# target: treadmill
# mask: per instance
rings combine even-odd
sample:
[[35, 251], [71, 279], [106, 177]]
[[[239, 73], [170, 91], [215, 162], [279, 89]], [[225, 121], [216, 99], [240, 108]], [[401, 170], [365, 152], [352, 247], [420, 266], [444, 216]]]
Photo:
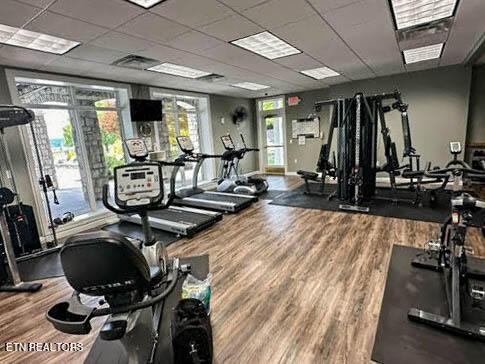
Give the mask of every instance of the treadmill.
[[191, 187], [179, 189], [173, 202], [173, 205], [207, 209], [221, 212], [234, 213], [238, 212], [250, 206], [259, 199], [257, 196], [211, 191], [206, 191], [198, 187], [198, 175], [203, 162], [207, 159], [217, 158], [221, 158], [221, 155], [211, 155], [195, 152], [193, 144], [189, 136], [177, 136], [177, 142], [183, 154], [176, 161], [185, 163], [188, 162], [196, 163], [193, 174]]
[[[190, 237], [222, 220], [223, 213], [205, 210], [187, 207], [171, 206], [169, 208], [156, 211], [151, 211], [148, 213], [150, 225], [152, 228], [178, 234], [176, 235]], [[137, 161], [146, 161], [148, 153], [145, 143], [142, 139], [129, 139], [125, 141], [129, 156]], [[118, 215], [119, 220], [141, 225], [141, 217], [137, 214]], [[170, 178], [171, 190], [175, 190], [175, 180], [180, 166], [174, 166]]]

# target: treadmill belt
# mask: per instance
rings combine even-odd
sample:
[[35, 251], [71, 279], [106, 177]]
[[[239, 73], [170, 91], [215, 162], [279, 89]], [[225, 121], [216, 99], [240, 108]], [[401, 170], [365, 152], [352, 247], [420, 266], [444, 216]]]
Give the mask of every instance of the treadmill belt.
[[205, 224], [208, 222], [216, 220], [216, 216], [214, 216], [192, 212], [174, 209], [163, 210], [153, 211], [149, 213], [150, 217], [172, 221], [177, 222], [184, 223], [188, 223], [196, 225], [200, 225]]
[[[140, 225], [129, 222], [120, 221], [120, 222], [103, 227], [103, 230], [109, 231], [123, 235], [135, 239], [143, 240], [144, 238], [143, 230]], [[169, 246], [171, 244], [175, 242], [179, 239], [176, 234], [171, 233], [163, 231], [157, 229], [153, 229], [153, 232], [157, 240], [162, 242], [165, 246]]]
[[244, 197], [236, 196], [222, 195], [210, 193], [199, 193], [201, 194], [196, 194], [188, 197], [191, 198], [203, 200], [208, 200], [220, 202], [229, 202], [237, 204], [244, 204], [250, 202], [248, 201], [253, 201], [256, 199], [252, 199]]

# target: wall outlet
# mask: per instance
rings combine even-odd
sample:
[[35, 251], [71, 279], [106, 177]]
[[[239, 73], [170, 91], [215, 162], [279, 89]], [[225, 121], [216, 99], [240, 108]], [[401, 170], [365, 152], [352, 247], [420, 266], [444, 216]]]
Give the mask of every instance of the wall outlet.
[[294, 159], [294, 163], [297, 164], [298, 163], [298, 159]]
[[221, 116], [220, 121], [222, 125], [225, 124], [225, 119], [226, 118], [222, 117]]

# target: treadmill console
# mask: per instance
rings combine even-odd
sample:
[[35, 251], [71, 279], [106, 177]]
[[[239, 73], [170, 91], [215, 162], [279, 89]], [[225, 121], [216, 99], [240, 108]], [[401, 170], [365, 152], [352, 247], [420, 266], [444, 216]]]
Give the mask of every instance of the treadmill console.
[[186, 136], [177, 136], [176, 138], [179, 146], [182, 151], [187, 154], [192, 154], [194, 151], [194, 147], [190, 137]]
[[148, 155], [148, 149], [146, 145], [144, 140], [139, 138], [135, 138], [131, 139], [127, 139], [125, 142], [128, 152], [131, 158], [136, 159], [145, 159]]
[[462, 151], [461, 143], [459, 142], [450, 142], [450, 151], [453, 155], [457, 155], [461, 153]]
[[230, 135], [228, 133], [227, 135], [221, 136], [221, 139], [225, 149], [228, 150], [234, 150], [235, 148], [233, 141]]
[[163, 178], [160, 164], [156, 163], [149, 163], [145, 162], [115, 167], [115, 203], [122, 208], [150, 206], [159, 203], [163, 198], [164, 193], [162, 184]]

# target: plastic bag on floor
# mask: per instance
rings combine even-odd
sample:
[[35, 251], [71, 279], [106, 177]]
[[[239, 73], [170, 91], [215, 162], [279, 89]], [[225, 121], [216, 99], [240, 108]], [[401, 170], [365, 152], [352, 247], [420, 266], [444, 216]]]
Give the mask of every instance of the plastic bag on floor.
[[210, 272], [205, 280], [200, 280], [189, 274], [186, 278], [183, 283], [182, 290], [182, 299], [193, 298], [200, 300], [203, 303], [208, 315], [210, 314], [211, 285], [212, 278], [212, 274]]

